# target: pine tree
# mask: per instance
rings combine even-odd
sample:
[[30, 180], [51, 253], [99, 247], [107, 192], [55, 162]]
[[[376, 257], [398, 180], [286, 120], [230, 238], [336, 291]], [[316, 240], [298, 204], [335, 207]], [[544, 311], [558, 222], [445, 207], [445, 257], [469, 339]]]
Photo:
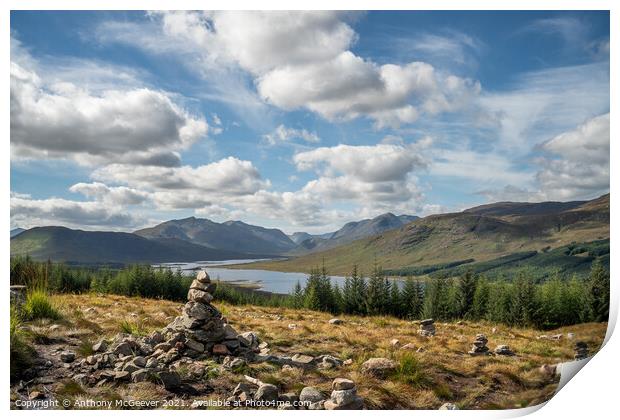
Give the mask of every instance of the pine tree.
[[459, 316], [465, 318], [471, 317], [471, 313], [473, 305], [477, 282], [478, 278], [473, 275], [471, 271], [467, 271], [465, 274], [460, 277], [459, 282]]
[[590, 306], [593, 320], [597, 322], [606, 322], [609, 318], [610, 294], [610, 275], [604, 268], [599, 258], [592, 265], [591, 272], [588, 281]]
[[525, 326], [530, 326], [532, 325], [537, 312], [536, 289], [531, 275], [530, 275], [523, 272], [519, 273], [515, 282], [515, 288], [513, 306], [512, 310], [513, 316], [513, 321], [516, 325]]
[[401, 290], [396, 283], [392, 283], [391, 286], [390, 296], [389, 303], [389, 312], [394, 316], [401, 318], [404, 316], [404, 308]]
[[293, 291], [293, 306], [295, 309], [299, 309], [303, 307], [304, 305], [304, 293], [299, 281], [298, 280]]
[[488, 312], [489, 292], [489, 287], [488, 282], [485, 277], [480, 277], [476, 285], [476, 289], [472, 305], [471, 316], [472, 319], [478, 320], [482, 319], [486, 317]]
[[379, 266], [375, 263], [374, 267], [368, 282], [366, 297], [366, 301], [367, 313], [370, 315], [384, 314], [386, 309], [386, 303], [388, 295], [386, 295], [386, 289], [390, 289], [388, 284], [386, 288], [386, 282]]

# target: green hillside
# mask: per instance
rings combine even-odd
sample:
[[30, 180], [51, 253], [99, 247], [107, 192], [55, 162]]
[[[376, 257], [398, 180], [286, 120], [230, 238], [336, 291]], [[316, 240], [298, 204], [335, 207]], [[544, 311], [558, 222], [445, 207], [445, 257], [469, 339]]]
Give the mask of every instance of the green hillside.
[[42, 260], [50, 259], [54, 261], [89, 263], [97, 263], [176, 262], [206, 260], [219, 260], [243, 258], [249, 258], [249, 255], [232, 251], [226, 251], [213, 249], [176, 239], [147, 239], [134, 234], [118, 232], [95, 232], [69, 229], [62, 227], [41, 227], [28, 230], [11, 239], [11, 256], [18, 255], [28, 255], [35, 259]]
[[375, 262], [387, 270], [400, 270], [406, 267], [421, 267], [450, 264], [466, 260], [481, 262], [497, 259], [511, 254], [559, 248], [574, 243], [584, 243], [609, 238], [609, 193], [597, 199], [585, 202], [576, 202], [562, 206], [555, 203], [500, 203], [467, 210], [463, 212], [429, 216], [413, 222], [401, 228], [332, 249], [282, 261], [263, 262], [245, 265], [244, 268], [260, 268], [281, 271], [300, 271], [324, 264], [331, 274], [346, 275], [356, 263], [363, 272], [369, 273]]

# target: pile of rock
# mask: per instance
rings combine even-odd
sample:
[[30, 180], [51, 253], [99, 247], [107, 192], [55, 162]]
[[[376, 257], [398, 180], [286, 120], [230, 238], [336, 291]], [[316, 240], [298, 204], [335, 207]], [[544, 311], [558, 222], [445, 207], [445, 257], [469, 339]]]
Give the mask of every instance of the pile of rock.
[[513, 352], [508, 345], [499, 345], [495, 348], [494, 353], [498, 355], [509, 356], [515, 356], [514, 350]]
[[363, 399], [357, 395], [356, 387], [354, 382], [345, 378], [335, 378], [332, 384], [332, 392], [330, 398], [323, 404], [325, 409], [330, 410], [356, 410], [363, 409], [364, 405]]
[[433, 319], [426, 319], [421, 321], [420, 322], [419, 335], [430, 337], [428, 336], [434, 336], [436, 332], [434, 321]]
[[489, 349], [486, 345], [488, 342], [488, 340], [484, 334], [477, 334], [475, 340], [472, 344], [472, 349], [467, 353], [472, 356], [488, 355], [490, 354]]
[[576, 360], [580, 360], [584, 359], [588, 357], [588, 344], [582, 341], [578, 341], [580, 342], [575, 343], [574, 349], [575, 353], [574, 359]]
[[196, 357], [204, 353], [212, 354], [218, 356], [239, 355], [250, 358], [259, 345], [258, 337], [253, 333], [238, 334], [222, 315], [211, 303], [217, 285], [212, 283], [207, 273], [201, 270], [191, 285], [188, 294], [188, 301], [183, 309], [183, 313], [164, 329], [164, 334], [177, 336], [184, 354], [190, 357]]

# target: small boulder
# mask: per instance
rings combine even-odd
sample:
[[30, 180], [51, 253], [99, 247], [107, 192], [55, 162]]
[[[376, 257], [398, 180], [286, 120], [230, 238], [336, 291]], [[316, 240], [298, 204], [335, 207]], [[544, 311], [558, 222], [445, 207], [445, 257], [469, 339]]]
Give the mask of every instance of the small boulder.
[[150, 371], [146, 369], [142, 369], [132, 372], [131, 374], [131, 378], [132, 382], [144, 382], [149, 380], [150, 375]]
[[445, 403], [438, 409], [441, 410], [459, 410], [459, 408], [453, 403], [451, 403], [447, 402], [449, 403]]
[[97, 353], [101, 352], [105, 352], [107, 350], [108, 346], [107, 342], [104, 340], [100, 340], [92, 346], [92, 348], [93, 352]]
[[329, 320], [329, 323], [333, 325], [339, 325], [343, 324], [344, 321], [340, 319], [336, 318], [334, 318]]
[[212, 354], [217, 355], [223, 355], [221, 356], [229, 355], [230, 353], [227, 346], [223, 344], [216, 344], [213, 346], [212, 353]]
[[258, 389], [255, 394], [255, 399], [262, 401], [276, 401], [278, 398], [278, 389], [275, 385], [269, 384], [262, 384]]
[[181, 385], [181, 379], [178, 373], [173, 371], [163, 371], [159, 373], [159, 378], [163, 385], [166, 390], [173, 390], [177, 388]]
[[371, 358], [363, 363], [361, 368], [362, 372], [378, 378], [385, 378], [396, 371], [397, 363], [390, 359], [384, 358]]
[[299, 398], [300, 402], [305, 402], [316, 403], [325, 399], [322, 393], [317, 388], [313, 387], [304, 387], [301, 391]]
[[60, 353], [60, 358], [62, 362], [67, 363], [71, 363], [75, 360], [76, 356], [75, 352], [71, 351], [64, 351]]

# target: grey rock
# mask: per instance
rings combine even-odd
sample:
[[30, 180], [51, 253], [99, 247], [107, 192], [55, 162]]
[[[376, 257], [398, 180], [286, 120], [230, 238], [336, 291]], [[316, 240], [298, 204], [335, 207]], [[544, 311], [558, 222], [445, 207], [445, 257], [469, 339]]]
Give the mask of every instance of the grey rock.
[[196, 280], [202, 283], [210, 283], [210, 278], [206, 271], [200, 271], [197, 273]]
[[70, 363], [74, 361], [76, 357], [76, 356], [75, 352], [71, 351], [64, 351], [60, 353], [60, 358], [62, 362], [66, 363]]
[[92, 349], [95, 353], [104, 352], [107, 350], [108, 346], [107, 342], [104, 340], [100, 340], [92, 346]]
[[177, 372], [169, 371], [163, 371], [159, 373], [159, 378], [163, 384], [165, 389], [169, 390], [173, 390], [177, 388], [181, 385], [181, 380], [179, 375]]
[[213, 300], [213, 296], [209, 293], [205, 291], [197, 289], [189, 289], [188, 293], [187, 298], [190, 301], [198, 302], [206, 304], [208, 304]]
[[385, 378], [391, 374], [394, 373], [397, 367], [397, 363], [390, 359], [384, 358], [371, 358], [364, 362], [361, 368], [362, 372], [378, 378]]
[[317, 388], [313, 387], [304, 387], [301, 391], [299, 396], [299, 400], [303, 402], [308, 402], [315, 403], [324, 400], [325, 398], [321, 392]]
[[141, 356], [136, 356], [132, 361], [132, 363], [136, 366], [141, 367], [145, 367], [146, 365], [146, 360], [145, 358]]
[[185, 343], [185, 346], [190, 349], [198, 353], [203, 353], [205, 348], [204, 344], [192, 339], [188, 339]]
[[341, 390], [336, 390], [332, 391], [330, 400], [334, 402], [339, 406], [346, 405], [354, 401], [357, 397], [355, 388], [351, 389]]
[[329, 320], [329, 323], [333, 325], [339, 325], [343, 324], [344, 321], [340, 319], [336, 318], [334, 318]]
[[269, 384], [262, 384], [258, 389], [255, 394], [255, 399], [263, 401], [276, 401], [278, 398], [278, 389], [275, 385]]
[[355, 388], [355, 384], [352, 380], [345, 378], [335, 378], [332, 384], [332, 389], [335, 390], [346, 390]]
[[131, 373], [131, 378], [132, 382], [144, 382], [149, 380], [150, 376], [150, 371], [146, 369], [140, 369]]
[[451, 403], [447, 402], [449, 403], [445, 403], [438, 409], [441, 410], [459, 410], [459, 408], [453, 403]]

